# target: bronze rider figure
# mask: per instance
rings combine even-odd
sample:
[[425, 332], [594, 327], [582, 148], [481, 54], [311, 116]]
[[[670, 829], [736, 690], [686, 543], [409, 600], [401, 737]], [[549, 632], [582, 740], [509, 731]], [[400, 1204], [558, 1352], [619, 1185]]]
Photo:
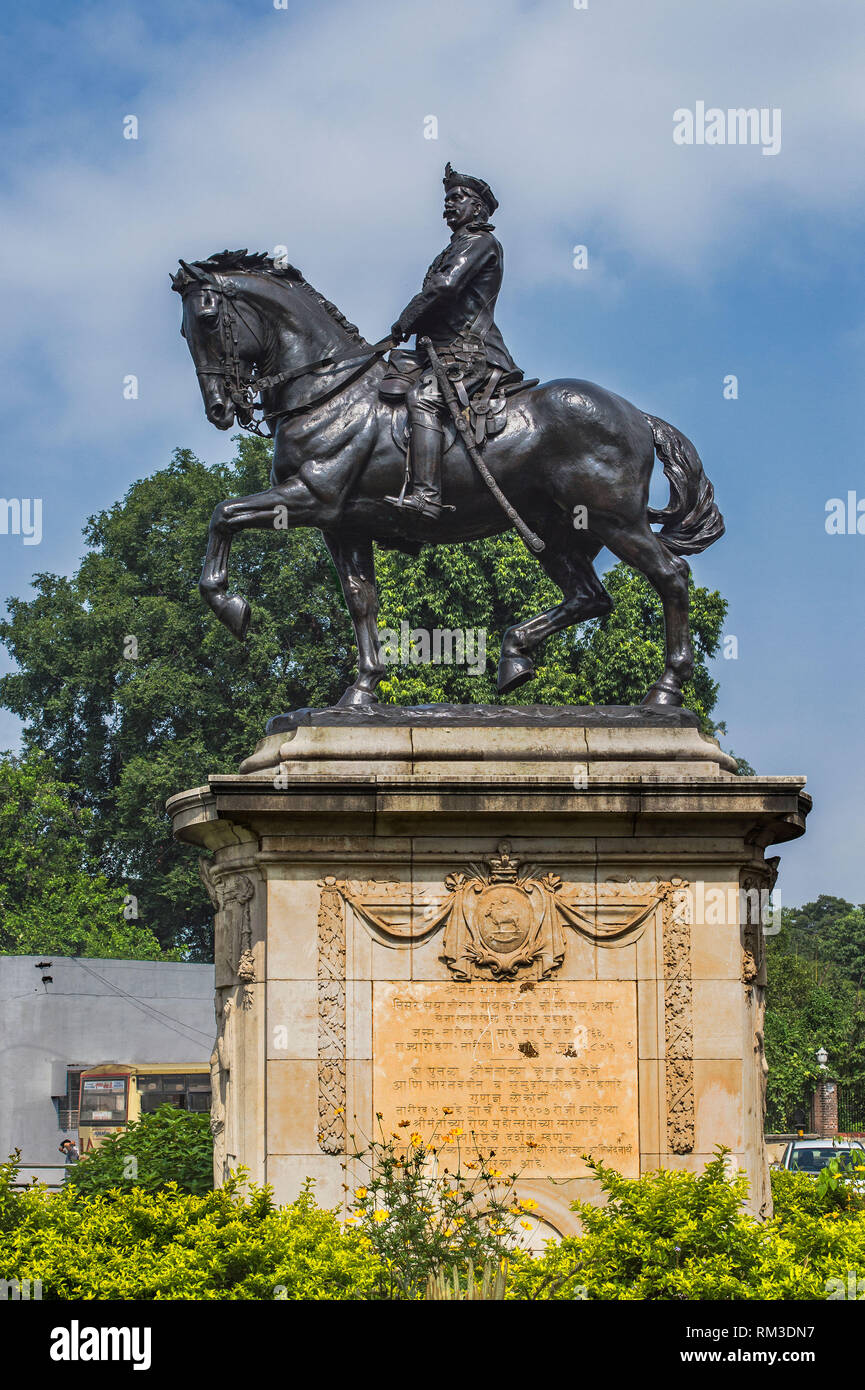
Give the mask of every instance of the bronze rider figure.
[[[488, 404], [495, 390], [522, 380], [523, 374], [510, 356], [493, 316], [503, 276], [503, 252], [489, 219], [499, 205], [486, 181], [455, 171], [448, 163], [443, 181], [445, 190], [444, 218], [451, 230], [451, 241], [429, 266], [421, 290], [402, 311], [392, 328], [392, 341], [397, 345], [415, 333], [430, 339], [448, 373], [463, 411], [479, 400]], [[387, 496], [385, 501], [435, 520], [442, 512], [441, 483], [444, 401], [424, 350], [393, 349], [380, 390], [385, 400], [406, 399], [410, 440], [407, 470], [410, 483], [399, 497]]]

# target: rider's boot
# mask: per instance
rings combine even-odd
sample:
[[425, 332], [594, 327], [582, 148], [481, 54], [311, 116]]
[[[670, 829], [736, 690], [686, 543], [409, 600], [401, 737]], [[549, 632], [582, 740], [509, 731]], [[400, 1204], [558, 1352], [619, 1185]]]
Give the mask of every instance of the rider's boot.
[[384, 500], [395, 506], [434, 520], [438, 519], [443, 509], [441, 498], [441, 465], [443, 449], [443, 430], [438, 424], [430, 424], [425, 421], [412, 421], [410, 447], [411, 469], [411, 487], [402, 497], [386, 496]]

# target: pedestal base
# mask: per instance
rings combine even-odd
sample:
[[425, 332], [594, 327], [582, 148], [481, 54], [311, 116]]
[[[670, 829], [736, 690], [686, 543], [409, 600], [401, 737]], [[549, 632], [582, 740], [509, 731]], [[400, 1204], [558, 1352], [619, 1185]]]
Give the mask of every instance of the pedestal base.
[[764, 847], [801, 835], [809, 805], [802, 777], [736, 777], [733, 763], [685, 711], [500, 709], [468, 707], [448, 719], [428, 710], [330, 711], [283, 716], [236, 776], [219, 776], [168, 803], [178, 836], [213, 852], [203, 872], [217, 910], [218, 1039], [213, 1059], [217, 1177], [241, 1163], [288, 1202], [310, 1175], [322, 1204], [340, 1204], [354, 1176], [349, 1155], [382, 1114], [387, 1133], [429, 1135], [448, 1107], [467, 1144], [497, 1150], [503, 1172], [523, 1171], [519, 1192], [536, 1199], [544, 1233], [575, 1231], [569, 1203], [597, 1192], [581, 1155], [590, 1154], [632, 1176], [659, 1166], [700, 1170], [720, 1143], [750, 1178], [752, 1210], [767, 1214], [770, 1202], [763, 1136], [763, 932], [761, 913], [777, 869]]

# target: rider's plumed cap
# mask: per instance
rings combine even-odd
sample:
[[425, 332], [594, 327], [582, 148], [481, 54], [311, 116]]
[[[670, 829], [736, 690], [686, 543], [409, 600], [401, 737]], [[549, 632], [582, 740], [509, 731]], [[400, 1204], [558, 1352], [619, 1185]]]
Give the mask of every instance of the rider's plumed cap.
[[469, 188], [481, 198], [490, 216], [494, 213], [499, 205], [488, 184], [480, 178], [455, 171], [449, 162], [446, 166], [443, 182], [446, 193], [452, 188], [459, 186]]

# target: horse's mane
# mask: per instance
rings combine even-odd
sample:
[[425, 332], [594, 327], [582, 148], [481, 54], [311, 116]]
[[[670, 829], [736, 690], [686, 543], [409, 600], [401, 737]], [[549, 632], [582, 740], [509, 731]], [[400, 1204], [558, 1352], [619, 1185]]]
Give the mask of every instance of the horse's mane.
[[[279, 279], [289, 280], [299, 284], [320, 304], [334, 321], [356, 342], [364, 342], [363, 336], [355, 324], [350, 322], [335, 305], [314, 288], [303, 276], [299, 269], [280, 259], [278, 264], [270, 254], [262, 252], [249, 252], [245, 249], [215, 253], [205, 259], [188, 263], [192, 268], [210, 274], [237, 271], [250, 271]], [[182, 261], [181, 270], [172, 277], [172, 287], [180, 293], [196, 278], [188, 273]]]

